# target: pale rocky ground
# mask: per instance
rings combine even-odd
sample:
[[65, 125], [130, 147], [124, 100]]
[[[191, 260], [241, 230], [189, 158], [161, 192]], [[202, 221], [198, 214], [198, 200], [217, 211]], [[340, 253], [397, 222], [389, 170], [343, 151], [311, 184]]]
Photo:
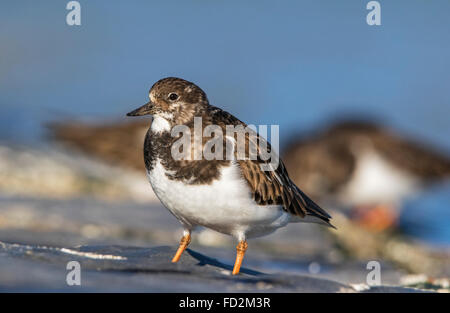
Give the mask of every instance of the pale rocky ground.
[[[250, 241], [242, 275], [231, 277], [229, 272], [234, 261], [236, 243], [229, 237], [207, 230], [194, 233], [192, 243], [179, 264], [171, 264], [170, 260], [180, 239], [181, 229], [177, 220], [156, 200], [144, 176], [109, 167], [77, 155], [70, 155], [60, 150], [32, 150], [24, 148], [0, 147], [0, 291], [138, 291], [161, 292], [183, 291], [200, 292], [241, 291], [282, 292], [286, 291], [317, 292], [408, 292], [421, 290], [401, 287], [405, 285], [425, 286], [426, 276], [410, 276], [406, 270], [386, 261], [380, 260], [382, 286], [369, 288], [366, 283], [367, 264], [371, 259], [355, 259], [336, 245], [335, 234], [318, 225], [294, 224], [282, 229], [270, 236]], [[72, 260], [80, 261], [82, 271], [82, 286], [72, 287], [66, 285], [66, 263]], [[447, 280], [431, 289], [445, 291]]]
[[156, 197], [152, 192], [148, 192], [148, 185], [143, 177], [145, 177], [143, 172], [141, 176], [135, 172], [113, 167], [87, 158], [80, 154], [73, 151], [68, 152], [54, 147], [44, 146], [38, 149], [20, 146], [13, 147], [0, 144], [0, 189], [4, 194], [64, 199], [87, 195], [97, 198], [113, 201], [121, 199], [132, 199], [136, 202], [156, 201]]

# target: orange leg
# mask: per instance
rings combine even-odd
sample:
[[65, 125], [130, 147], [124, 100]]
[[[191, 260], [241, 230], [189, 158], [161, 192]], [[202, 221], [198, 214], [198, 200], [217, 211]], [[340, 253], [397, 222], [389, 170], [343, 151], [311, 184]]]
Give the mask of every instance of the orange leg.
[[237, 250], [236, 260], [235, 263], [232, 274], [235, 275], [239, 273], [240, 269], [244, 256], [245, 253], [248, 247], [247, 241], [243, 240], [241, 241], [240, 241], [236, 248]]
[[172, 263], [174, 263], [178, 262], [182, 254], [189, 244], [191, 240], [191, 238], [190, 233], [188, 233], [184, 235], [181, 240], [180, 243], [179, 247], [175, 255], [172, 260]]

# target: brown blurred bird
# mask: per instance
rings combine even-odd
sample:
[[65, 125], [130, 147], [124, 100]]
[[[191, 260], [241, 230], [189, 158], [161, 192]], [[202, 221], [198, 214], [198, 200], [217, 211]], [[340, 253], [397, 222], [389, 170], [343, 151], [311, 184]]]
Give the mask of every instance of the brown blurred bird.
[[104, 161], [112, 165], [121, 166], [121, 167], [141, 171], [145, 168], [144, 163], [143, 156], [141, 152], [144, 141], [145, 135], [150, 124], [148, 120], [140, 120], [131, 122], [114, 122], [98, 124], [93, 124], [78, 122], [50, 123], [48, 126], [51, 132], [51, 138], [60, 142], [71, 148], [79, 150], [91, 156]]
[[411, 141], [373, 123], [362, 121], [343, 121], [315, 134], [296, 141], [286, 149], [283, 157], [286, 165], [294, 182], [307, 193], [320, 201], [330, 201], [343, 207], [352, 208], [354, 217], [364, 225], [371, 229], [378, 231], [383, 230], [395, 224], [401, 202], [404, 198], [413, 195], [429, 184], [450, 177], [450, 158], [432, 148], [420, 143]]

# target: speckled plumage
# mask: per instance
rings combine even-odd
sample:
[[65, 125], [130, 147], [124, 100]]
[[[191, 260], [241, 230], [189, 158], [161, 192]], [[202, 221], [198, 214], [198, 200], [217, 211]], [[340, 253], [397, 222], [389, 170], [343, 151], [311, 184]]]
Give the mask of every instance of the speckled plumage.
[[[283, 164], [275, 154], [269, 154], [277, 160], [263, 158], [261, 153], [253, 154], [256, 149], [267, 152], [271, 151], [270, 145], [241, 121], [229, 113], [210, 105], [205, 93], [195, 84], [179, 78], [165, 78], [154, 84], [149, 93], [150, 102], [127, 114], [128, 116], [153, 115], [153, 120], [145, 138], [144, 149], [144, 157], [148, 178], [156, 195], [164, 206], [180, 221], [184, 228], [184, 234], [172, 262], [177, 262], [190, 242], [190, 232], [198, 226], [203, 226], [234, 237], [238, 240], [236, 259], [232, 274], [238, 274], [248, 245], [246, 239], [266, 235], [292, 222], [311, 222], [324, 224], [331, 227], [330, 216], [309, 198], [291, 181]], [[240, 126], [244, 135], [227, 131], [229, 127]], [[210, 146], [212, 153], [207, 156], [203, 153], [211, 138], [215, 143]], [[180, 148], [183, 152], [181, 159], [177, 156]], [[181, 139], [184, 143], [180, 146], [176, 145]], [[215, 129], [207, 135], [204, 131]], [[216, 142], [217, 132], [220, 134]]]
[[[236, 160], [238, 166], [243, 179], [249, 188], [252, 200], [259, 206], [280, 206], [284, 211], [301, 218], [308, 216], [317, 218], [328, 224], [330, 216], [301, 191], [290, 179], [282, 161], [274, 171], [263, 171], [260, 166], [260, 162], [269, 162], [259, 159], [255, 160]], [[170, 112], [173, 116], [170, 122], [171, 126], [182, 124], [190, 128], [194, 133], [194, 117], [201, 117], [203, 128], [212, 124], [220, 126], [225, 134], [227, 125], [247, 125], [229, 113], [219, 108], [209, 105], [206, 95], [202, 90], [190, 82], [173, 78], [169, 78], [157, 82], [152, 88], [156, 92], [149, 97], [154, 101], [163, 94], [175, 92], [181, 95], [182, 105], [170, 108], [168, 101], [162, 101], [161, 106], [156, 111], [163, 112], [165, 116]], [[168, 131], [160, 132], [154, 132], [149, 128], [144, 145], [144, 157], [147, 171], [151, 172], [155, 165], [155, 161], [159, 159], [166, 172], [169, 179], [180, 181], [190, 185], [201, 184], [211, 184], [220, 178], [222, 169], [231, 166], [232, 160], [221, 160], [174, 160], [171, 156], [171, 147], [180, 137], [172, 137]], [[203, 137], [203, 146], [208, 140], [212, 137]], [[246, 132], [247, 150], [250, 136]], [[256, 134], [257, 141], [265, 139]], [[187, 107], [189, 112], [185, 112], [181, 107]], [[188, 88], [192, 91], [184, 92]], [[266, 144], [270, 149], [270, 144]]]

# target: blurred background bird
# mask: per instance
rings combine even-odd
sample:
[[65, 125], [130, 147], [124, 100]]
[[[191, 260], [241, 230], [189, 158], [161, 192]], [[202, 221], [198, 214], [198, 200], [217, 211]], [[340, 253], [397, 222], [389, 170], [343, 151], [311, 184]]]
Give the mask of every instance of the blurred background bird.
[[450, 158], [436, 148], [406, 137], [376, 123], [361, 119], [336, 121], [329, 126], [293, 140], [284, 153], [284, 159], [293, 181], [320, 202], [330, 203], [344, 209], [350, 210], [350, 216], [371, 230], [378, 231], [395, 226], [403, 200], [416, 194], [431, 184], [447, 179], [450, 175]]
[[60, 123], [55, 122], [46, 124], [49, 130], [49, 138], [61, 143], [67, 147], [75, 149], [109, 164], [141, 172], [145, 169], [142, 151], [143, 143], [145, 135], [150, 124], [150, 120], [141, 120], [134, 122], [86, 123], [75, 121]]

